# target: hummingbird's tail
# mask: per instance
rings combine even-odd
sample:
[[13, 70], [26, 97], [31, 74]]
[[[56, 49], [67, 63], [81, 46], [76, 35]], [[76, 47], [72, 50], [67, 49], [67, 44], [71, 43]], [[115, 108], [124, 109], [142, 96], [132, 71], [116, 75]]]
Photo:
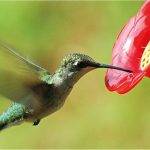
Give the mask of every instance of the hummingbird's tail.
[[0, 122], [0, 131], [4, 129], [5, 127], [6, 129], [7, 124], [2, 122]]
[[24, 118], [23, 119], [25, 112], [25, 110], [24, 105], [17, 103], [13, 103], [4, 113], [0, 115], [0, 131], [4, 129], [13, 125], [17, 125], [21, 123], [22, 122]]

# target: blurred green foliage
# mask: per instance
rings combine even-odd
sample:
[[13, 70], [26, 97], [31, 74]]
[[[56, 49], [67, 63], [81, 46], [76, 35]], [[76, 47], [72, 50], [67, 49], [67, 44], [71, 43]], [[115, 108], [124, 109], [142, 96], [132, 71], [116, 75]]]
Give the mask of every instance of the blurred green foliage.
[[[145, 79], [133, 90], [127, 94], [123, 95], [119, 95], [115, 93], [111, 93], [106, 90], [104, 83], [105, 70], [96, 70], [83, 77], [76, 85], [73, 91], [67, 100], [64, 106], [61, 110], [42, 120], [39, 126], [35, 127], [28, 123], [22, 124], [22, 125], [10, 128], [0, 133], [0, 148], [143, 148], [150, 147], [150, 113], [149, 109], [150, 105], [150, 100], [148, 95], [149, 89], [148, 90], [149, 79]], [[0, 38], [10, 44], [19, 49], [21, 53], [31, 58], [51, 71], [54, 71], [63, 56], [64, 55], [71, 52], [80, 52], [85, 53], [102, 62], [109, 63], [111, 60], [111, 49], [118, 33], [131, 16], [135, 15], [142, 3], [142, 1], [122, 1], [72, 2], [48, 2], [0, 2]], [[2, 112], [11, 103], [1, 96], [0, 105], [0, 111]]]

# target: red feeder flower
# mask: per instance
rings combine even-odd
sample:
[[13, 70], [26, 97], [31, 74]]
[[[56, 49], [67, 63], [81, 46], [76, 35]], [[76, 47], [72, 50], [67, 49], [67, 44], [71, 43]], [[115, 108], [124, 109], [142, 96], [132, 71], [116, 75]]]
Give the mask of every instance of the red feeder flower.
[[110, 69], [109, 68], [106, 74], [105, 81], [105, 83], [107, 88], [111, 91], [115, 91], [121, 94], [125, 93], [129, 91], [145, 76], [150, 77], [150, 1], [148, 0], [146, 1], [145, 1], [143, 5], [137, 14], [137, 15], [130, 19], [128, 23], [125, 26], [119, 35], [113, 48], [112, 60], [112, 64], [123, 68], [128, 69], [133, 71], [133, 73], [128, 73], [116, 70]]

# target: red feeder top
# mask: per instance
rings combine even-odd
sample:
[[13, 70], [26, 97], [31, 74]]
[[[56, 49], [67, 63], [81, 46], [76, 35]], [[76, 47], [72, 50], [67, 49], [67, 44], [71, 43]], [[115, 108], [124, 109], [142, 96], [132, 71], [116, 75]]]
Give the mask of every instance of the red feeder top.
[[127, 69], [129, 69], [133, 71], [133, 73], [128, 73], [121, 71], [110, 69], [109, 68], [106, 74], [105, 81], [105, 83], [107, 88], [111, 91], [115, 91], [121, 94], [125, 93], [132, 89], [144, 76], [150, 77], [150, 1], [148, 0], [144, 2], [144, 3], [140, 10], [138, 11], [137, 15], [130, 19], [129, 21], [124, 27], [118, 37], [114, 45], [113, 50], [112, 59], [112, 63], [113, 65]]

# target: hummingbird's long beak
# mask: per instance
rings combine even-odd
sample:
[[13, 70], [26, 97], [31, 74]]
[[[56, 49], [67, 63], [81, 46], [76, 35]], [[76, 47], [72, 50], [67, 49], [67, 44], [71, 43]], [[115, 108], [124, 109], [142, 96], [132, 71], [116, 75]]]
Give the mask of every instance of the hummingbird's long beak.
[[111, 65], [98, 63], [94, 63], [90, 66], [97, 68], [107, 68], [114, 69], [127, 72], [132, 73], [132, 71], [127, 69], [122, 68]]

